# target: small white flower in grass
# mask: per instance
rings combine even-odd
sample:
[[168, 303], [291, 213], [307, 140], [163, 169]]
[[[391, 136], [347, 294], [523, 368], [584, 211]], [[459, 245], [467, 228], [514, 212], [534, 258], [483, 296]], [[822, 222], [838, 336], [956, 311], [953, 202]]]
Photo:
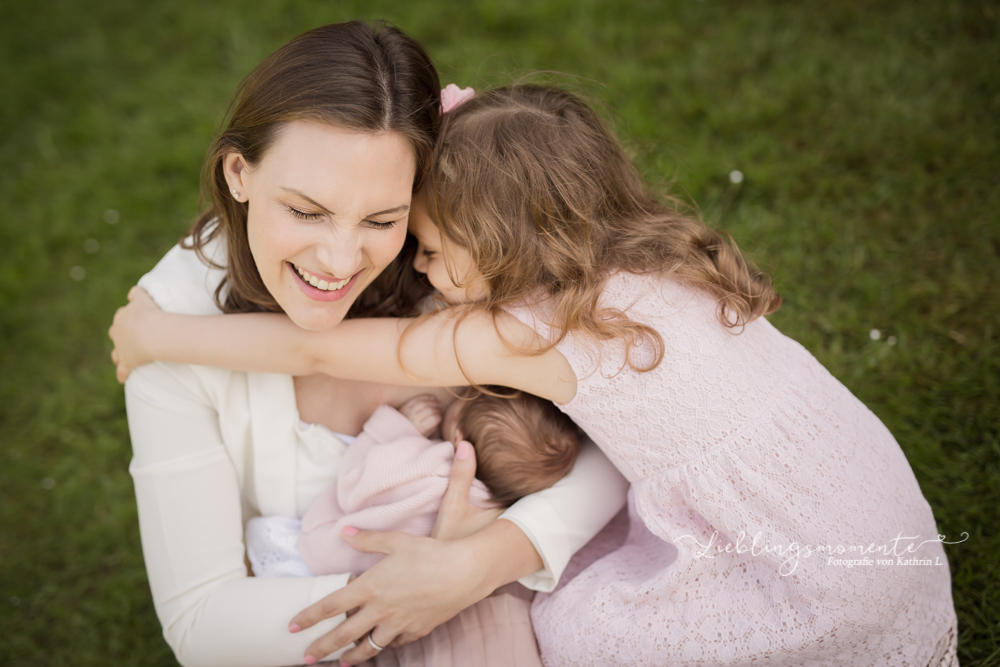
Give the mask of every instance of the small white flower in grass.
[[72, 280], [78, 281], [82, 281], [86, 276], [86, 270], [81, 266], [73, 266], [70, 271], [70, 276]]
[[105, 221], [109, 224], [114, 225], [118, 223], [120, 218], [118, 211], [111, 209], [109, 209], [104, 212], [103, 216]]
[[894, 336], [889, 336], [887, 340], [888, 344], [892, 346], [896, 345], [897, 341], [896, 337]]
[[48, 490], [52, 490], [56, 484], [55, 480], [51, 477], [47, 477], [42, 480], [41, 484], [43, 489]]
[[99, 242], [95, 239], [87, 239], [84, 243], [83, 247], [85, 251], [90, 254], [94, 254], [98, 252], [100, 246]]
[[880, 339], [881, 337], [881, 332], [877, 329], [873, 329], [869, 332], [869, 336], [871, 340], [875, 340], [876, 341]]
[[744, 178], [744, 174], [739, 170], [734, 170], [729, 173], [729, 180], [734, 184], [739, 184], [743, 182]]

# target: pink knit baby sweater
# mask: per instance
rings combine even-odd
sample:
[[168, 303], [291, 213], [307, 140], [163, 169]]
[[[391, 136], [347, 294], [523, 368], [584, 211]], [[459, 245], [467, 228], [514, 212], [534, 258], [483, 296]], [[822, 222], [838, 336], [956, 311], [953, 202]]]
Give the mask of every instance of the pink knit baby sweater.
[[[336, 484], [316, 498], [304, 516], [299, 544], [302, 558], [313, 573], [319, 575], [348, 572], [359, 574], [377, 563], [384, 556], [355, 551], [342, 540], [341, 531], [349, 525], [363, 530], [396, 531], [425, 536], [430, 534], [443, 496], [447, 488], [455, 447], [447, 441], [430, 440], [422, 435], [411, 422], [396, 410], [384, 404], [375, 411], [342, 459]], [[481, 507], [491, 507], [489, 492], [484, 484], [476, 479], [470, 494], [470, 501]]]

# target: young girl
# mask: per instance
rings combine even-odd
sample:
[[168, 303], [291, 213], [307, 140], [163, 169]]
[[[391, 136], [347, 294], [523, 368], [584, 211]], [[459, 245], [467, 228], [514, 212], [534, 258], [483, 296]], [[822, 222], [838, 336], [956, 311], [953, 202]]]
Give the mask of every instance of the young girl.
[[[310, 373], [415, 385], [498, 384], [552, 399], [586, 431], [631, 482], [625, 541], [596, 539], [577, 555], [577, 574], [553, 593], [535, 598], [534, 627], [546, 665], [631, 664], [955, 665], [956, 630], [947, 563], [933, 517], [901, 449], [881, 422], [803, 348], [778, 332], [763, 317], [780, 303], [770, 284], [721, 235], [658, 201], [595, 114], [569, 92], [522, 85], [488, 92], [447, 114], [424, 198], [414, 201], [409, 228], [422, 245], [415, 265], [455, 307], [420, 320], [351, 320], [326, 333], [303, 332], [278, 315], [260, 314], [200, 318], [162, 314], [139, 293], [117, 318], [113, 333], [124, 372], [151, 359], [222, 365], [245, 370]], [[295, 619], [305, 627], [324, 616], [316, 606]], [[323, 656], [322, 639], [309, 652]]]

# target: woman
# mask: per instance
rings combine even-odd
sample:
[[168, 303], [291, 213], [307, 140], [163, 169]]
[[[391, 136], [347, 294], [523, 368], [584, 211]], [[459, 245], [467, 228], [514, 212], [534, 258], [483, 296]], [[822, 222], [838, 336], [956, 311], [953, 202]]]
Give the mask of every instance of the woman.
[[[342, 659], [355, 663], [374, 656], [382, 646], [410, 642], [515, 579], [536, 590], [552, 590], [572, 555], [624, 505], [625, 481], [592, 445], [583, 450], [573, 473], [553, 488], [522, 500], [482, 530], [451, 542], [396, 534], [357, 534], [349, 541], [353, 547], [389, 555], [353, 584], [344, 576], [259, 580], [246, 576], [242, 535], [243, 522], [257, 514], [300, 516], [316, 493], [329, 484], [345, 444], [332, 433], [357, 433], [366, 411], [383, 402], [396, 405], [425, 390], [341, 383], [328, 378], [239, 373], [175, 364], [151, 364], [132, 374], [125, 389], [134, 456], [130, 469], [135, 482], [142, 540], [154, 602], [167, 639], [182, 665], [273, 666], [298, 663], [309, 645], [329, 631], [338, 649], [362, 638]], [[303, 328], [328, 331], [350, 315], [403, 315], [415, 306], [423, 292], [418, 285], [402, 285], [414, 248], [404, 248], [410, 197], [423, 172], [440, 122], [439, 80], [424, 50], [399, 30], [355, 22], [322, 27], [300, 36], [268, 58], [241, 84], [227, 125], [209, 153], [204, 178], [212, 204], [185, 240], [139, 282], [165, 310], [195, 314], [281, 310]], [[342, 615], [303, 631], [287, 625], [297, 613], [335, 591], [358, 610], [346, 623]], [[467, 461], [452, 477], [462, 482], [445, 502], [455, 509], [444, 518], [452, 535], [468, 530], [460, 492], [471, 479], [474, 463]]]

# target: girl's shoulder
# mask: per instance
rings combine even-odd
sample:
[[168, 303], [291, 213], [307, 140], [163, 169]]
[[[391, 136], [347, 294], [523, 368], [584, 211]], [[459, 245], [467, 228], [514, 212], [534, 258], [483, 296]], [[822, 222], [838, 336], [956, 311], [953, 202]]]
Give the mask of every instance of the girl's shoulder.
[[213, 315], [221, 313], [214, 299], [215, 291], [225, 276], [225, 269], [226, 261], [226, 240], [220, 235], [205, 245], [204, 256], [216, 266], [208, 265], [193, 249], [177, 244], [147, 273], [139, 279], [138, 285], [147, 291], [160, 308], [169, 312], [204, 315]]
[[[657, 320], [682, 313], [693, 315], [707, 324], [719, 324], [715, 315], [718, 305], [716, 297], [701, 289], [689, 285], [672, 276], [663, 274], [640, 274], [618, 271], [609, 275], [598, 300], [599, 308], [606, 311], [605, 317], [614, 318], [622, 314], [631, 319], [655, 326], [649, 319]], [[504, 309], [547, 339], [553, 340], [559, 327], [554, 321], [554, 298], [540, 290], [529, 298]]]
[[619, 271], [610, 275], [599, 299], [600, 307], [610, 311], [609, 317], [618, 311], [637, 321], [647, 320], [651, 317], [656, 320], [669, 316], [674, 318], [683, 313], [701, 320], [718, 323], [715, 316], [718, 306], [718, 299], [705, 290], [685, 283], [675, 276], [663, 273], [637, 274], [624, 271]]

